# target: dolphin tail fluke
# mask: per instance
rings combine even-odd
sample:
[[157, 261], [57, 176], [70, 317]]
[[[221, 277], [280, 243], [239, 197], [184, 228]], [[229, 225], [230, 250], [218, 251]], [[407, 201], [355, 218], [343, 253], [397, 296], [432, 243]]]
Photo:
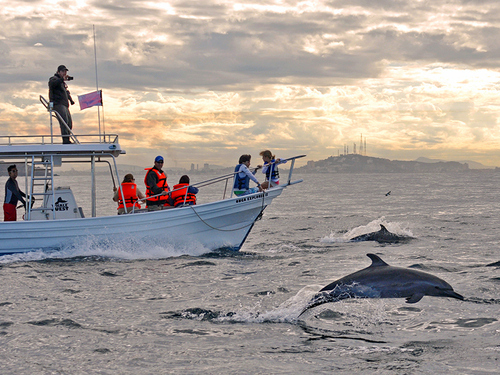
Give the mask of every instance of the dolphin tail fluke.
[[316, 294], [313, 298], [297, 317], [298, 320], [306, 311], [307, 311], [317, 306], [324, 304], [324, 303], [335, 302], [341, 299], [334, 296], [327, 292], [318, 292], [320, 293]]
[[301, 312], [298, 316], [297, 319], [298, 319], [307, 311], [311, 309], [324, 303], [325, 302], [318, 302], [320, 301], [311, 304], [308, 304]]
[[300, 319], [303, 314], [311, 308], [312, 307], [307, 306], [309, 307], [304, 308], [298, 316], [297, 319]]

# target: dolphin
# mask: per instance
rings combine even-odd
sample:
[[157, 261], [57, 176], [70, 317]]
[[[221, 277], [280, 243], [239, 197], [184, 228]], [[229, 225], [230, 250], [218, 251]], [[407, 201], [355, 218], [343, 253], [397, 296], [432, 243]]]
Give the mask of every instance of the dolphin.
[[452, 287], [445, 281], [435, 276], [421, 271], [410, 269], [390, 266], [378, 256], [374, 254], [366, 254], [372, 260], [372, 264], [366, 268], [346, 276], [326, 286], [316, 294], [301, 313], [299, 317], [306, 311], [312, 308], [325, 303], [334, 302], [344, 299], [356, 297], [359, 298], [406, 298], [406, 303], [415, 303], [421, 300], [424, 295], [439, 297], [449, 297], [464, 300], [464, 297], [454, 291]]
[[354, 238], [350, 239], [351, 242], [368, 241], [376, 241], [380, 243], [395, 243], [409, 241], [410, 237], [400, 236], [390, 232], [384, 225], [380, 224], [381, 229], [379, 231], [375, 232], [368, 233], [354, 237]]

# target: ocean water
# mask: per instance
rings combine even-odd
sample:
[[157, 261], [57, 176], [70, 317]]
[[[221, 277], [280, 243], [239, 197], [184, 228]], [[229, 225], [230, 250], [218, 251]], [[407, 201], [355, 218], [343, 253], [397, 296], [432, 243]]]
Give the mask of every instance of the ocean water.
[[[491, 171], [450, 174], [298, 174], [305, 182], [290, 187], [268, 207], [240, 252], [210, 252], [199, 246], [177, 249], [158, 243], [95, 243], [91, 240], [50, 254], [34, 253], [0, 257], [0, 374], [7, 374], [346, 374], [497, 374], [500, 369], [500, 203], [499, 196], [500, 174]], [[446, 280], [465, 300], [424, 296], [417, 304], [408, 304], [402, 299], [354, 299], [321, 305], [296, 319], [314, 293], [332, 281], [366, 267], [371, 263], [366, 253], [375, 253], [391, 265], [422, 270]], [[413, 238], [405, 243], [348, 242], [352, 237], [379, 229], [381, 223], [394, 233]], [[102, 180], [99, 184], [98, 214], [115, 211], [111, 187]], [[77, 188], [86, 178], [67, 178], [79, 201], [88, 199], [86, 191]], [[200, 202], [218, 195], [213, 187], [199, 193]]]

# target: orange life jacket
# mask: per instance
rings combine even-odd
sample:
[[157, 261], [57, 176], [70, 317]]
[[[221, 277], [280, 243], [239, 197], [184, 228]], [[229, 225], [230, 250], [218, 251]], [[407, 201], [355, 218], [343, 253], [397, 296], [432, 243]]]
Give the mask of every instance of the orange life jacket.
[[[122, 183], [120, 188], [123, 192], [123, 195], [125, 199], [125, 205], [127, 208], [132, 207], [137, 200], [138, 199], [137, 194], [137, 185], [134, 183], [130, 182]], [[118, 191], [119, 204], [118, 209], [123, 208], [124, 208], [124, 206], [122, 196], [122, 192]], [[141, 206], [137, 203], [135, 203], [135, 208], [139, 208], [140, 210]]]
[[[174, 206], [177, 206], [184, 203], [189, 204], [196, 204], [196, 195], [188, 192], [186, 197], [186, 192], [188, 189], [189, 184], [183, 183], [172, 186], [174, 187], [173, 188], [173, 192], [171, 194], [172, 198], [174, 201]], [[178, 189], [180, 190], [175, 190]]]
[[[170, 191], [169, 187], [167, 183], [167, 178], [164, 172], [159, 173], [161, 172], [154, 168], [144, 168], [148, 171], [145, 176], [144, 181], [146, 188], [146, 198], [151, 196], [156, 195], [148, 185], [147, 181], [147, 177], [150, 171], [155, 172], [158, 178], [157, 186], [163, 190], [161, 191]], [[164, 204], [165, 206], [169, 206], [168, 199], [168, 195], [162, 195], [146, 200], [152, 204]]]

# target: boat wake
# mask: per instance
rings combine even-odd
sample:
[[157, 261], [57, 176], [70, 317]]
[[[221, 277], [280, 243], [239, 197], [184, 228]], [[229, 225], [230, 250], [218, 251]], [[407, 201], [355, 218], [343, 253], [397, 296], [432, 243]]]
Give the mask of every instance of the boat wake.
[[380, 316], [386, 314], [380, 314], [380, 306], [370, 312], [377, 312], [368, 319], [366, 315], [366, 308], [359, 305], [353, 314], [351, 306], [344, 306], [344, 311], [339, 312], [326, 309], [306, 321], [296, 319], [301, 309], [296, 307], [280, 307], [272, 311], [261, 313], [254, 311], [225, 312], [199, 308], [192, 308], [181, 311], [174, 311], [159, 313], [163, 319], [185, 320], [191, 320], [216, 324], [277, 324], [284, 323], [297, 325], [311, 336], [330, 339], [356, 340], [372, 343], [386, 343], [373, 337], [372, 330], [384, 321]]
[[380, 218], [376, 219], [364, 226], [359, 226], [348, 231], [344, 233], [334, 232], [332, 231], [329, 236], [326, 236], [320, 239], [319, 242], [324, 243], [344, 243], [351, 242], [353, 238], [360, 236], [367, 233], [379, 231], [382, 225], [388, 229], [392, 234], [403, 237], [412, 238], [413, 234], [404, 224], [396, 222], [389, 222], [385, 221], [385, 216]]
[[143, 239], [128, 238], [116, 239], [109, 239], [105, 241], [99, 241], [95, 238], [89, 236], [83, 241], [57, 249], [50, 251], [34, 250], [30, 252], [0, 256], [0, 264], [4, 264], [16, 262], [23, 262], [81, 258], [86, 259], [90, 258], [107, 259], [132, 260], [151, 259], [162, 259], [184, 255], [199, 256], [207, 253], [212, 250], [196, 242], [174, 243], [166, 243], [158, 239], [153, 238]]
[[290, 323], [294, 324], [298, 322], [298, 317], [305, 307], [313, 294], [315, 294], [320, 287], [319, 285], [306, 286], [293, 297], [284, 302], [276, 308], [270, 311], [261, 312], [259, 307], [243, 309], [236, 311], [215, 311], [203, 308], [190, 308], [179, 311], [171, 311], [160, 313], [163, 319], [182, 319], [202, 321], [208, 321], [214, 323], [258, 323]]

